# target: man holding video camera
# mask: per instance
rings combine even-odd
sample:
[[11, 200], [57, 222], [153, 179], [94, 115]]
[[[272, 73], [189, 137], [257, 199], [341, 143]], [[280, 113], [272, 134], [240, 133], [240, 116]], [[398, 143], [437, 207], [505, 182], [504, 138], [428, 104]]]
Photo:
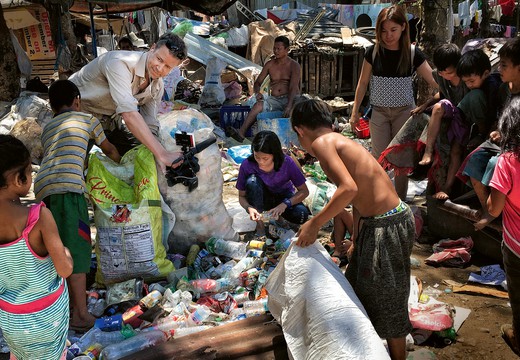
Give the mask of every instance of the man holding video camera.
[[71, 76], [70, 80], [78, 86], [82, 97], [81, 106], [83, 111], [88, 112], [99, 118], [101, 122], [109, 140], [116, 146], [121, 155], [140, 143], [144, 144], [154, 155], [156, 160], [163, 170], [172, 164], [181, 154], [177, 152], [168, 152], [157, 139], [159, 128], [159, 123], [157, 119], [157, 112], [164, 90], [163, 78], [174, 68], [180, 65], [187, 56], [187, 50], [183, 40], [175, 34], [167, 33], [160, 37], [147, 53], [122, 51], [111, 51], [98, 57]]

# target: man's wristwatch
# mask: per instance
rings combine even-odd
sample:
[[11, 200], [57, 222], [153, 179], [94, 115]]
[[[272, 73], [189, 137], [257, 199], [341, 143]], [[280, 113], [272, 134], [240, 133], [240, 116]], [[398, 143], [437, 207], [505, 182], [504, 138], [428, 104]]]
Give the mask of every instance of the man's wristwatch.
[[289, 198], [284, 199], [282, 202], [288, 207], [286, 208], [291, 208], [292, 206], [292, 204]]

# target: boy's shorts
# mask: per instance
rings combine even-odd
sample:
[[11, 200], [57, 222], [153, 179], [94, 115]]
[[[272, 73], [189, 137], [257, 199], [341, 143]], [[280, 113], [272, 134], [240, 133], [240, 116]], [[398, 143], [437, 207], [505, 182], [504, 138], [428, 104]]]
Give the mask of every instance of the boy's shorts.
[[486, 186], [489, 186], [489, 182], [491, 181], [501, 148], [495, 145], [494, 147], [490, 145], [489, 141], [486, 142], [469, 154], [463, 162], [456, 176], [470, 187], [471, 185], [468, 178], [472, 178], [480, 182]]
[[63, 243], [69, 250], [73, 259], [73, 274], [90, 272], [92, 248], [87, 202], [83, 194], [73, 193], [60, 194], [51, 195], [43, 199], [46, 205], [52, 213], [57, 225], [60, 237]]
[[408, 301], [410, 289], [410, 257], [415, 237], [415, 223], [413, 215], [409, 207], [402, 202], [398, 207], [379, 217], [363, 218], [358, 236], [355, 241], [353, 254], [345, 273], [347, 278], [364, 307], [376, 331], [381, 338], [396, 338], [406, 336], [412, 329], [408, 313]]
[[452, 119], [448, 128], [447, 133], [447, 137], [450, 144], [454, 141], [464, 146], [467, 144], [470, 133], [470, 126], [466, 123], [464, 119], [463, 114], [459, 108], [446, 99], [443, 99], [439, 101], [444, 110], [444, 118]]

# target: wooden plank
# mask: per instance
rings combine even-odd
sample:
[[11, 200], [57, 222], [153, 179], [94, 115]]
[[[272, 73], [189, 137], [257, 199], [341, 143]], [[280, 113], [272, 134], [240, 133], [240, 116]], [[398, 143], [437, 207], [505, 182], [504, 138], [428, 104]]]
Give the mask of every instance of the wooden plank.
[[43, 83], [50, 86], [50, 81], [53, 76], [57, 70], [54, 69], [56, 59], [43, 59], [39, 60], [31, 60], [32, 67], [31, 78], [38, 76]]
[[455, 293], [466, 293], [473, 294], [486, 295], [506, 299], [508, 299], [508, 292], [497, 289], [479, 286], [471, 285], [464, 285], [460, 287], [453, 287], [452, 290]]
[[340, 30], [343, 43], [343, 45], [351, 45], [353, 44], [352, 31], [349, 27], [342, 27]]
[[274, 321], [271, 315], [265, 314], [227, 324], [197, 333], [172, 340], [154, 347], [140, 351], [124, 358], [123, 360], [137, 359], [142, 360], [188, 359], [278, 359], [282, 360], [288, 359], [287, 348], [281, 327]]

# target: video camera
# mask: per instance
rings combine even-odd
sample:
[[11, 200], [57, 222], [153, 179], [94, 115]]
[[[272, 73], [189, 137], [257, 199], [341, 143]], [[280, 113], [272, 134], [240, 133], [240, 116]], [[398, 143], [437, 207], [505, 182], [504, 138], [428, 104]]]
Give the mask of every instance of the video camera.
[[166, 173], [167, 182], [170, 187], [178, 183], [181, 183], [188, 187], [189, 193], [198, 187], [198, 179], [196, 175], [200, 168], [197, 157], [194, 156], [216, 142], [216, 138], [214, 137], [205, 140], [194, 147], [194, 142], [193, 135], [183, 132], [175, 134], [175, 140], [177, 145], [182, 147], [181, 148], [183, 155], [172, 162], [171, 166], [182, 161], [182, 164], [176, 168], [169, 167]]

